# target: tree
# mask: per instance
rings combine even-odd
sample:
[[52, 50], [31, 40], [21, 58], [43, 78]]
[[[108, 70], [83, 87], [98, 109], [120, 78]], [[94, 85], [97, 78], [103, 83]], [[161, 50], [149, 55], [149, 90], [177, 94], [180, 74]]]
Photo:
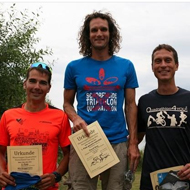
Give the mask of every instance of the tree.
[[25, 78], [26, 71], [31, 63], [38, 61], [43, 61], [43, 56], [48, 55], [52, 55], [52, 51], [49, 48], [37, 50], [36, 46], [39, 41], [39, 39], [36, 35], [40, 25], [39, 17], [39, 13], [30, 12], [30, 14], [27, 9], [22, 12], [16, 10], [16, 4], [13, 4], [8, 11], [4, 12], [2, 10], [3, 3], [0, 7], [0, 117], [4, 111], [10, 108], [18, 105], [22, 103], [25, 99], [25, 94], [23, 90], [23, 81]]

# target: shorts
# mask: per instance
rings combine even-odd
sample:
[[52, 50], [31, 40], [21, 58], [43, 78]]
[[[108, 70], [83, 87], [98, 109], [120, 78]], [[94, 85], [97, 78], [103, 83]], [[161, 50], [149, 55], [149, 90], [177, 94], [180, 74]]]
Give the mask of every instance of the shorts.
[[124, 188], [124, 173], [126, 172], [127, 166], [127, 142], [124, 142], [116, 144], [112, 144], [112, 146], [120, 161], [120, 162], [105, 171], [99, 175], [94, 177], [95, 178], [90, 178], [80, 159], [77, 154], [72, 145], [71, 146], [69, 164], [69, 182], [67, 183], [71, 184], [71, 188], [68, 189], [71, 190], [96, 190], [97, 188], [97, 184], [99, 176], [101, 180], [101, 182], [102, 190], [123, 190]]

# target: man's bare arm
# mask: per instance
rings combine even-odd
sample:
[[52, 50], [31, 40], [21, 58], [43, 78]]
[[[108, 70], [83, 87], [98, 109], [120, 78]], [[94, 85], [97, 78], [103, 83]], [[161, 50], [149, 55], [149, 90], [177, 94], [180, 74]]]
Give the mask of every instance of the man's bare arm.
[[125, 92], [125, 110], [126, 120], [128, 127], [129, 132], [128, 147], [128, 156], [130, 164], [130, 170], [135, 171], [136, 171], [139, 162], [140, 156], [140, 155], [138, 147], [137, 128], [137, 108], [135, 100], [135, 89], [126, 89]]
[[72, 89], [65, 89], [64, 92], [64, 103], [63, 108], [66, 113], [71, 121], [73, 122], [73, 127], [74, 131], [79, 131], [77, 130], [83, 129], [87, 136], [89, 136], [90, 135], [87, 129], [87, 124], [76, 112], [74, 108], [74, 102], [76, 91]]

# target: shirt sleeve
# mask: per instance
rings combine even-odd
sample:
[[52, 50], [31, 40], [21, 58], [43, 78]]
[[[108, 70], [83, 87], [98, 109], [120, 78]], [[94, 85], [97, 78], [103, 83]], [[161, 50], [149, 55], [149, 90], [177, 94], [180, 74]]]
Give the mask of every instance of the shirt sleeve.
[[72, 61], [71, 63], [67, 65], [65, 72], [64, 84], [64, 88], [67, 89], [76, 89], [75, 75], [74, 72], [73, 74], [74, 70], [72, 67]]
[[138, 105], [138, 115], [137, 120], [138, 118], [137, 122], [138, 132], [145, 132], [146, 130], [146, 126], [145, 119], [143, 119], [143, 117], [145, 113], [143, 113], [143, 107], [142, 102], [140, 97]]
[[135, 88], [139, 87], [136, 73], [135, 68], [132, 62], [130, 61], [129, 60], [129, 65], [127, 71], [128, 69], [127, 76], [127, 80], [125, 86], [127, 88]]
[[0, 122], [0, 137], [1, 135], [0, 141], [0, 145], [7, 146], [10, 144], [8, 130], [7, 132], [7, 128], [6, 113], [5, 115], [6, 111], [2, 116]]
[[67, 146], [71, 144], [69, 138], [68, 138], [71, 134], [71, 128], [70, 123], [68, 117], [64, 111], [62, 126], [61, 127], [61, 132], [59, 136], [59, 142], [61, 147], [63, 147]]

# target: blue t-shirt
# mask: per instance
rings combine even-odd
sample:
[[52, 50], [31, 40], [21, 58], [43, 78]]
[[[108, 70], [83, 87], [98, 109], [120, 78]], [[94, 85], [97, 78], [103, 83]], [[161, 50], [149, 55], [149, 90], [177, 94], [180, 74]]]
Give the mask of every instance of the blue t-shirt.
[[80, 59], [70, 62], [67, 67], [65, 72], [64, 87], [66, 89], [76, 89], [77, 108], [77, 112], [80, 117], [85, 120], [87, 124], [91, 124], [93, 122], [97, 120], [111, 143], [116, 143], [125, 142], [127, 138], [128, 132], [126, 128], [126, 123], [125, 119], [123, 106], [124, 100], [124, 93], [126, 88], [134, 88], [138, 87], [138, 83], [134, 66], [131, 61], [114, 55], [109, 59], [105, 61], [98, 61], [93, 59], [89, 57], [84, 57]]

